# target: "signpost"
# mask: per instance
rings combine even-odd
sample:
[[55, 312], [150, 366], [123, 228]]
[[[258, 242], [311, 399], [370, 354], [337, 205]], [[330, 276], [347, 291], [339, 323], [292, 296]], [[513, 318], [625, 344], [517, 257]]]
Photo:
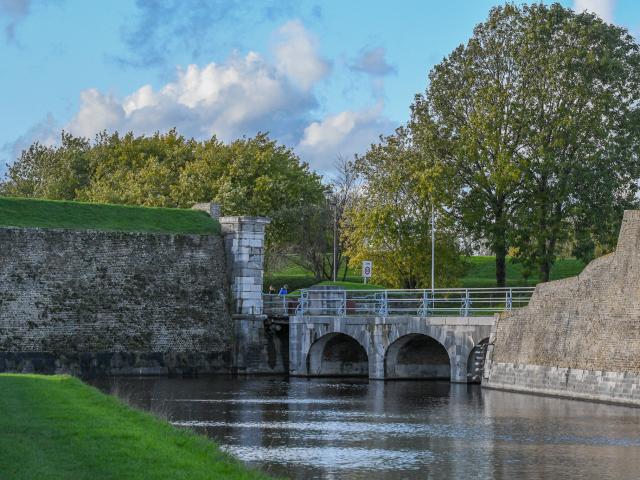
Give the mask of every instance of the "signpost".
[[372, 274], [372, 261], [363, 261], [362, 264], [362, 277], [364, 278], [364, 282], [366, 285], [368, 277], [369, 278], [371, 278]]

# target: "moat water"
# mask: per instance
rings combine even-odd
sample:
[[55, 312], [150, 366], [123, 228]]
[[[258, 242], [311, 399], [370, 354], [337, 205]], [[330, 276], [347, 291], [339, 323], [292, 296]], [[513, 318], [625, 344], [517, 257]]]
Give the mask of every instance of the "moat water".
[[485, 390], [476, 385], [450, 384], [446, 382], [410, 381], [385, 382], [361, 380], [208, 377], [197, 379], [127, 378], [98, 382], [97, 386], [108, 392], [117, 391], [138, 407], [164, 413], [176, 426], [191, 428], [214, 439], [227, 451], [249, 465], [276, 476], [298, 479], [538, 479], [640, 479], [640, 409]]

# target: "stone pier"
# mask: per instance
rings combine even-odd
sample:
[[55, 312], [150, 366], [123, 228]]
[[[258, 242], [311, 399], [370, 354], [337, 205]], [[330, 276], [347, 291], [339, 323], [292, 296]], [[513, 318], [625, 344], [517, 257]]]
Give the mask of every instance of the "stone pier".
[[224, 240], [227, 263], [227, 272], [230, 287], [232, 308], [232, 314], [262, 316], [262, 304], [263, 272], [265, 227], [270, 223], [269, 219], [261, 217], [235, 216], [233, 217], [223, 217], [219, 219]]
[[219, 218], [224, 241], [230, 290], [230, 301], [235, 337], [234, 355], [235, 372], [240, 373], [285, 373], [288, 353], [287, 338], [288, 331], [284, 325], [271, 325], [264, 314], [262, 297], [265, 227], [270, 223], [269, 219], [261, 217], [238, 216]]

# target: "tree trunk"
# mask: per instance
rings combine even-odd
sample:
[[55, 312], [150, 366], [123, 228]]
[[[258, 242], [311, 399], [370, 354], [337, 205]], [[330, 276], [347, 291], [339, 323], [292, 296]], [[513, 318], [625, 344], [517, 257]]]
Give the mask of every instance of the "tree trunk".
[[504, 213], [503, 202], [498, 200], [495, 211], [494, 245], [494, 249], [496, 265], [496, 283], [497, 287], [506, 287], [506, 260], [507, 252], [506, 229], [506, 221]]
[[506, 253], [507, 255], [506, 243], [502, 237], [501, 241], [496, 242], [495, 252], [496, 274], [496, 285], [499, 287], [506, 287]]
[[348, 273], [348, 269], [349, 259], [345, 257], [344, 260], [344, 271], [342, 277], [342, 281], [346, 281], [346, 278]]
[[550, 261], [546, 258], [541, 262], [539, 271], [540, 277], [540, 281], [543, 282], [548, 282], [550, 278], [550, 272], [551, 266]]
[[[540, 282], [548, 282], [550, 279], [550, 271], [552, 267], [555, 256], [555, 249], [557, 241], [557, 237], [554, 232], [550, 236], [549, 242], [545, 246], [541, 261], [539, 266], [540, 268]], [[559, 224], [560, 220], [555, 220]]]

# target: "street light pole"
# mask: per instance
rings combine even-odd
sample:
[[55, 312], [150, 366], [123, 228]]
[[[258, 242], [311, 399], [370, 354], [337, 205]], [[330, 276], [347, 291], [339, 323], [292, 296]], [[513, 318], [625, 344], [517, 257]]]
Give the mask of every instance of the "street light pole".
[[336, 266], [337, 258], [337, 204], [334, 199], [331, 203], [334, 211], [334, 220], [333, 243], [333, 265], [332, 278], [333, 282], [336, 282], [337, 276], [337, 264]]
[[431, 275], [431, 283], [432, 299], [435, 292], [435, 210], [432, 202], [431, 215]]

